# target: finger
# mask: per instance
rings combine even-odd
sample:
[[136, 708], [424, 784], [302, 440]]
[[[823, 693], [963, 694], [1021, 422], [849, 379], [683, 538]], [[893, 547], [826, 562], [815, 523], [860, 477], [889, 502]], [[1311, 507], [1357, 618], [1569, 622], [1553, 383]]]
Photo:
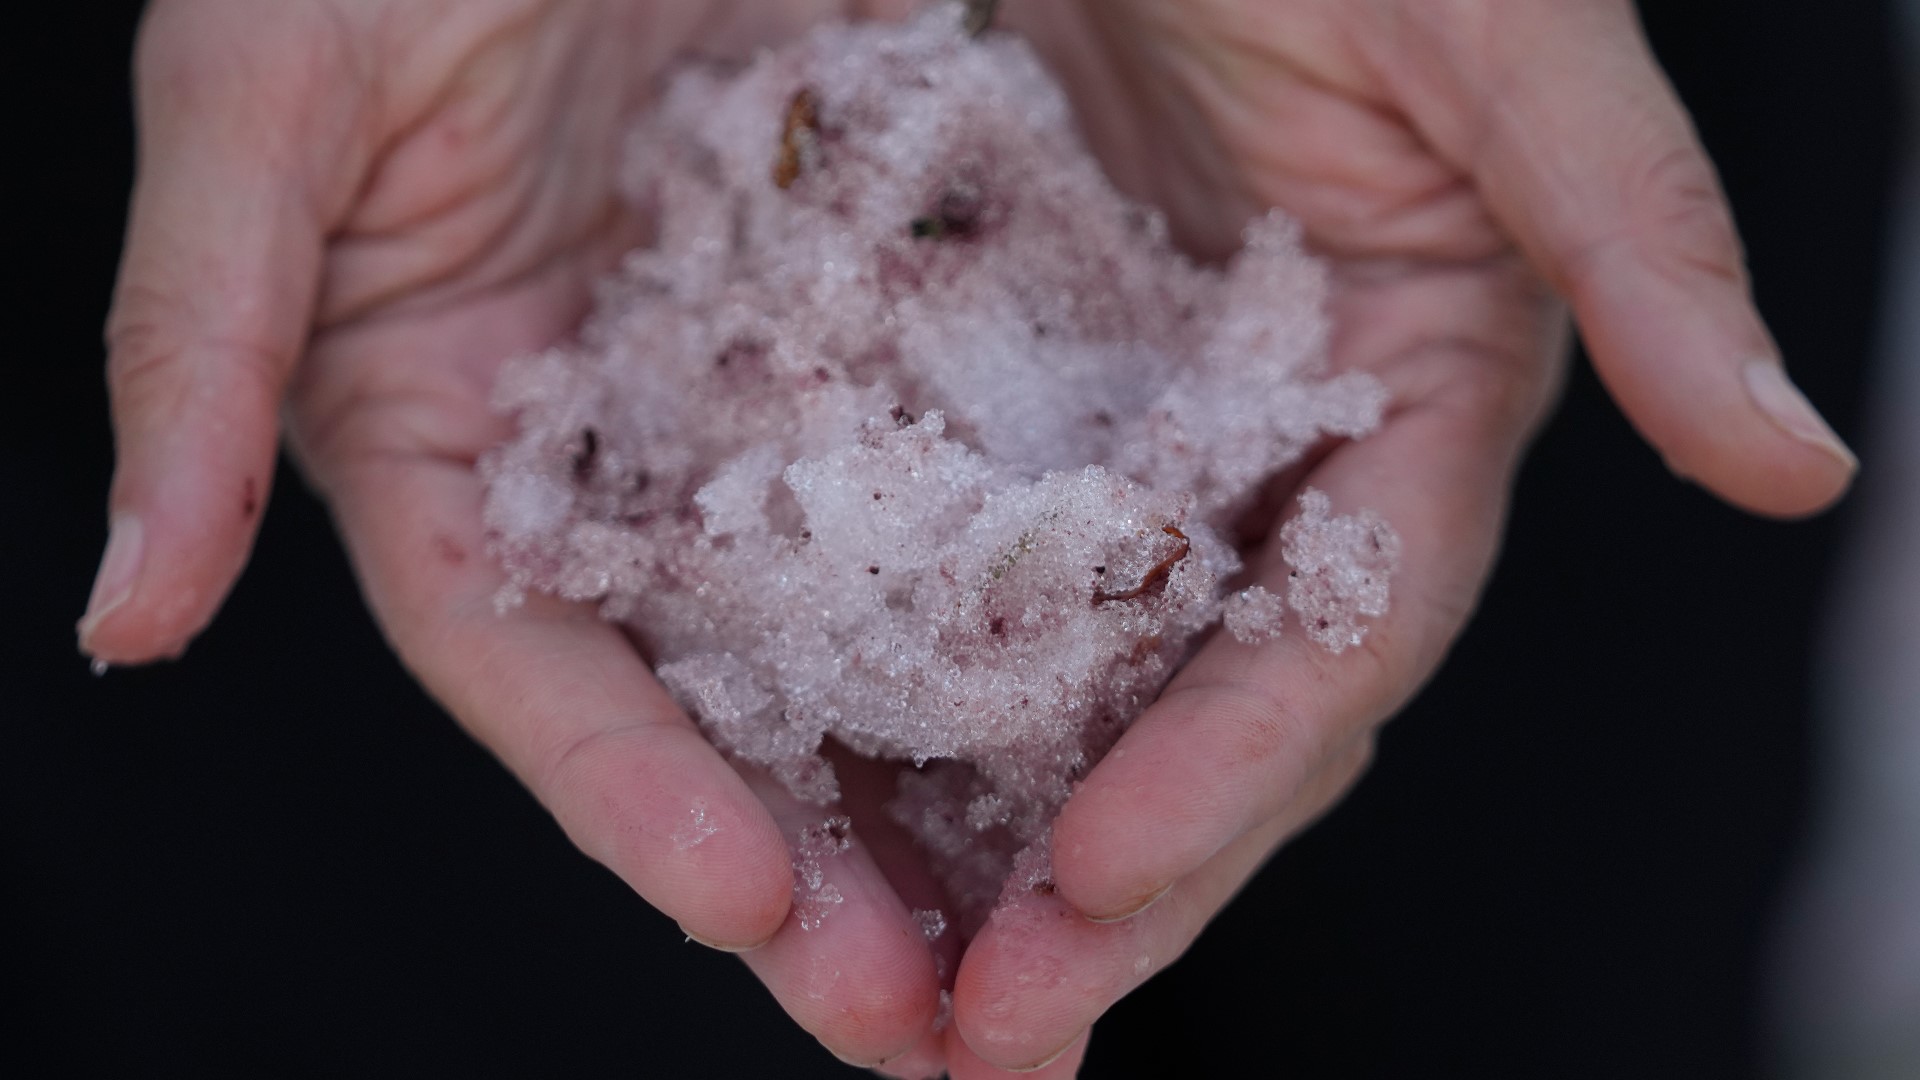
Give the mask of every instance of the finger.
[[[1364, 739], [1325, 766], [1300, 793], [1286, 812], [1241, 837], [1173, 887], [1162, 901], [1132, 920], [1102, 924], [1084, 919], [1058, 896], [1034, 896], [997, 910], [969, 947], [956, 986], [956, 1028], [983, 1059], [1009, 1066], [1044, 1059], [1054, 1048], [1071, 1044], [1117, 1001], [1176, 960], [1284, 839], [1298, 832], [1332, 805], [1356, 780], [1370, 758], [1372, 740]], [[1194, 1072], [1203, 1072], [1210, 1063], [1195, 1061]]]
[[175, 2], [156, 4], [142, 35], [138, 59], [140, 163], [123, 260], [108, 329], [108, 370], [117, 446], [107, 550], [78, 632], [82, 649], [107, 662], [139, 662], [177, 653], [212, 616], [246, 559], [273, 472], [282, 389], [305, 341], [321, 259], [323, 219], [331, 199], [351, 184], [341, 147], [350, 129], [352, 81], [339, 77], [332, 38], [294, 8], [256, 19], [250, 6]]
[[[327, 365], [301, 384], [296, 444], [336, 510], [367, 594], [401, 655], [448, 708], [528, 784], [582, 850], [611, 868], [693, 937], [719, 948], [749, 952], [750, 965], [800, 1023], [844, 1059], [868, 1065], [909, 1051], [931, 1025], [939, 991], [925, 938], [861, 845], [821, 867], [842, 899], [817, 930], [802, 930], [789, 915], [794, 881], [789, 847], [801, 827], [823, 817], [765, 781], [765, 803], [671, 703], [622, 634], [589, 609], [536, 597], [505, 615], [494, 608], [502, 577], [484, 551], [480, 486], [469, 459], [471, 449], [500, 442], [506, 425], [483, 406], [484, 372], [444, 376], [380, 359], [454, 348], [461, 355], [528, 347], [559, 318], [547, 287], [501, 298], [486, 314], [448, 322], [334, 331], [321, 345]], [[457, 401], [445, 409], [412, 410], [413, 402]]]
[[895, 1080], [944, 1080], [949, 1074], [945, 1045], [946, 1039], [944, 1027], [940, 1032], [929, 1031], [911, 1051], [874, 1069], [875, 1074]]
[[773, 936], [787, 917], [792, 879], [787, 844], [766, 809], [667, 696], [621, 633], [589, 608], [536, 597], [504, 614], [494, 604], [504, 579], [484, 551], [480, 484], [468, 462], [381, 452], [353, 460], [325, 460], [311, 465], [333, 506], [368, 597], [398, 653], [427, 688], [541, 800], [579, 849], [608, 867], [694, 938], [731, 952], [757, 947]]
[[[1498, 540], [1510, 478], [1524, 440], [1544, 408], [1547, 379], [1540, 353], [1552, 339], [1546, 310], [1525, 300], [1530, 277], [1484, 271], [1430, 272], [1340, 286], [1349, 317], [1336, 351], [1392, 357], [1377, 368], [1396, 403], [1378, 433], [1335, 449], [1314, 469], [1307, 482], [1329, 494], [1337, 513], [1374, 509], [1400, 532], [1404, 544], [1389, 614], [1374, 623], [1363, 646], [1333, 656], [1289, 623], [1281, 639], [1253, 649], [1221, 634], [1196, 656], [1093, 771], [1065, 807], [1052, 832], [1055, 875], [1061, 897], [1094, 919], [1123, 919], [1206, 862], [1236, 837], [1282, 811], [1319, 766], [1398, 708], [1438, 664], [1477, 597]], [[1285, 595], [1289, 569], [1270, 547], [1259, 577], [1270, 590]], [[1396, 352], [1391, 342], [1420, 326], [1440, 335]]]
[[976, 1054], [956, 1028], [950, 1030], [946, 1041], [950, 1080], [1071, 1080], [1078, 1075], [1089, 1044], [1090, 1031], [1083, 1031], [1071, 1042], [1034, 1064], [1010, 1070]]
[[1840, 496], [1857, 467], [1852, 455], [1788, 379], [1776, 348], [1753, 303], [1733, 218], [1716, 175], [1684, 111], [1645, 45], [1627, 0], [1548, 4], [1487, 1], [1468, 5], [1408, 5], [1403, 54], [1384, 68], [1424, 131], [1474, 177], [1502, 223], [1571, 302], [1599, 373], [1630, 419], [1675, 469], [1744, 508], [1771, 515], [1792, 516], [1818, 511]]
[[[940, 984], [925, 936], [874, 860], [858, 831], [853, 831], [846, 851], [816, 859], [822, 882], [816, 891], [805, 879], [799, 883], [795, 909], [773, 940], [743, 958], [793, 1019], [842, 1061], [865, 1068], [887, 1065], [916, 1051], [929, 1033], [938, 1009]], [[751, 783], [790, 839], [809, 826], [817, 827], [831, 811], [799, 803], [774, 781], [756, 776]]]

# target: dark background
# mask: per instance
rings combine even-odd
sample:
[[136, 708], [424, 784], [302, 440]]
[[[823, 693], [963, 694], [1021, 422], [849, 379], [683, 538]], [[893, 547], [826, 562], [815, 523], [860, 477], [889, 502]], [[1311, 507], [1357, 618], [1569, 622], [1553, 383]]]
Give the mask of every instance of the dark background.
[[[253, 561], [222, 617], [180, 664], [90, 678], [71, 637], [103, 539], [110, 452], [98, 347], [130, 182], [131, 135], [125, 71], [137, 2], [10, 5], [2, 30], [10, 154], [0, 178], [15, 285], [5, 291], [11, 372], [0, 433], [0, 635], [0, 986], [15, 1004], [0, 1019], [0, 1071], [33, 1059], [85, 1074], [529, 1075], [806, 1078], [851, 1076], [792, 1026], [737, 962], [696, 947], [567, 842], [529, 797], [409, 682], [372, 628], [320, 507], [284, 475]], [[1522, 478], [1506, 556], [1475, 623], [1424, 697], [1387, 730], [1374, 771], [1341, 810], [1282, 854], [1179, 965], [1118, 1007], [1099, 1029], [1087, 1078], [1223, 1076], [1237, 1051], [1257, 1051], [1270, 1073], [1302, 1077], [1715, 1077], [1765, 1074], [1765, 949], [1780, 891], [1802, 848], [1814, 769], [1807, 663], [1825, 579], [1849, 512], [1793, 527], [1751, 521], [1669, 477], [1581, 369]], [[1648, 6], [1648, 30], [1719, 163], [1748, 241], [1759, 296], [1802, 387], [1851, 438], [1870, 349], [1897, 109], [1890, 12], [1871, 0], [1667, 0]]]

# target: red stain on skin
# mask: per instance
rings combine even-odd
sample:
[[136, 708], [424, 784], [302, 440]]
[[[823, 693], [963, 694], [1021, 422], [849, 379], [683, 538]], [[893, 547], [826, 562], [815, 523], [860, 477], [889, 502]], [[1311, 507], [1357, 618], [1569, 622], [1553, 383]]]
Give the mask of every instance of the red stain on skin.
[[249, 476], [243, 483], [242, 513], [245, 518], [251, 519], [258, 513], [260, 506], [257, 480]]
[[443, 535], [436, 535], [433, 541], [433, 545], [435, 552], [442, 561], [448, 565], [457, 567], [464, 565], [468, 556], [466, 550], [450, 537]]

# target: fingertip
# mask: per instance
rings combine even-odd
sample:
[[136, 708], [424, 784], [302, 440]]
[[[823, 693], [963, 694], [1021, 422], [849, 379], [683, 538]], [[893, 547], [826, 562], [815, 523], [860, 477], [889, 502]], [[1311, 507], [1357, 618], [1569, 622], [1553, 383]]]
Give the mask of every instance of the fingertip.
[[1741, 367], [1741, 379], [1753, 404], [1787, 440], [1773, 455], [1781, 459], [1765, 483], [1759, 485], [1750, 509], [1773, 517], [1805, 517], [1828, 508], [1845, 494], [1858, 470], [1860, 461], [1789, 378], [1781, 362], [1767, 357], [1748, 360]]
[[1670, 469], [1745, 511], [1774, 518], [1802, 518], [1828, 508], [1846, 492], [1859, 461], [1789, 378], [1751, 301], [1737, 283], [1705, 273], [1657, 272], [1639, 256], [1623, 251], [1589, 264], [1592, 271], [1575, 295], [1575, 305], [1598, 375], [1641, 435], [1659, 451]]
[[788, 919], [793, 882], [790, 852], [769, 814], [691, 727], [661, 725], [623, 728], [581, 742], [557, 770], [549, 789], [552, 808], [583, 851], [615, 872], [698, 943], [729, 953], [752, 952], [773, 939]]
[[1669, 457], [1669, 467], [1678, 477], [1696, 482], [1722, 501], [1755, 516], [1789, 522], [1817, 516], [1837, 505], [1850, 489], [1854, 470], [1803, 450], [1768, 455], [1774, 461], [1745, 461], [1736, 469], [1691, 469]]
[[999, 907], [969, 945], [955, 981], [953, 1028], [969, 1059], [997, 1070], [1021, 1074], [1043, 1069], [1073, 1047], [1114, 998], [1114, 988], [1106, 960], [1115, 947], [1131, 955], [1147, 930], [1142, 924], [1093, 927], [1058, 896], [1030, 897]]
[[701, 881], [703, 886], [690, 889], [682, 904], [691, 911], [685, 916], [686, 924], [699, 927], [703, 938], [724, 951], [740, 953], [756, 951], [771, 941], [788, 921], [792, 902], [792, 867], [786, 847], [775, 838], [771, 845], [758, 829], [736, 836], [727, 850], [709, 862], [695, 860], [689, 875]]
[[[1172, 891], [1173, 887], [1170, 883], [1159, 887], [1140, 890], [1131, 898], [1107, 912], [1082, 910], [1083, 916], [1093, 923], [1103, 925], [1121, 923], [1141, 915]], [[1140, 898], [1140, 893], [1144, 893], [1144, 899]]]
[[1791, 381], [1776, 359], [1760, 358], [1740, 363], [1717, 395], [1700, 395], [1674, 402], [1692, 410], [1684, 415], [1645, 400], [1644, 395], [1621, 394], [1622, 403], [1648, 440], [1660, 449], [1667, 466], [1676, 476], [1698, 484], [1731, 505], [1755, 515], [1784, 520], [1806, 518], [1827, 510], [1847, 494], [1860, 462]]
[[1117, 806], [1109, 794], [1109, 784], [1088, 785], [1064, 808], [1054, 824], [1052, 853], [1056, 895], [1088, 921], [1103, 924], [1125, 921], [1148, 908], [1171, 887], [1171, 883], [1145, 877], [1139, 872], [1138, 860], [1106, 839], [1105, 821], [1131, 820], [1125, 807]]
[[739, 955], [751, 952], [767, 944], [771, 939], [772, 935], [747, 943], [733, 943], [705, 939], [699, 935], [688, 930], [684, 925], [679, 928], [689, 941], [719, 952]]
[[[1141, 717], [1066, 803], [1054, 824], [1052, 854], [1056, 895], [1085, 919], [1097, 923], [1124, 922], [1149, 909], [1176, 882], [1204, 862], [1250, 822], [1261, 801], [1296, 786], [1305, 760], [1298, 747], [1310, 744], [1310, 735], [1296, 721], [1306, 710], [1283, 706], [1239, 690], [1175, 685]], [[1250, 768], [1260, 762], [1276, 769], [1255, 777]]]
[[[939, 1009], [939, 981], [923, 937], [916, 928], [902, 934], [896, 914], [881, 906], [881, 898], [870, 893], [867, 900], [873, 924], [850, 933], [845, 940], [858, 937], [862, 945], [832, 953], [845, 967], [840, 968], [838, 980], [844, 988], [837, 1015], [830, 1019], [835, 1039], [844, 1050], [875, 1064], [891, 1062], [912, 1051], [930, 1030]], [[850, 916], [854, 913], [844, 908], [834, 916]]]
[[107, 652], [115, 643], [110, 631], [102, 643], [101, 634], [134, 596], [145, 554], [144, 527], [138, 515], [127, 512], [112, 515], [109, 527], [109, 537], [83, 614], [75, 627], [83, 653], [104, 661], [125, 662], [118, 656]]
[[944, 1039], [942, 1031], [929, 1031], [908, 1053], [871, 1067], [875, 1074], [893, 1080], [942, 1080], [947, 1074]]
[[[939, 983], [923, 936], [886, 892], [889, 888], [872, 865], [829, 864], [825, 877], [844, 897], [811, 929], [794, 918], [769, 944], [743, 957], [790, 1016], [840, 1060], [864, 1068], [877, 1068], [911, 1056], [930, 1032], [939, 1007]], [[860, 860], [858, 851], [838, 858]]]
[[956, 1025], [947, 1034], [947, 1059], [951, 1080], [1007, 1080], [1011, 1077], [1021, 1077], [1027, 1080], [1069, 1080], [1078, 1075], [1089, 1044], [1091, 1028], [1082, 1029], [1067, 1043], [1016, 1065], [1004, 1065], [979, 1054]]
[[751, 954], [770, 944], [788, 920], [791, 907], [791, 868], [783, 861], [776, 865], [762, 858], [758, 852], [728, 852], [712, 862], [720, 867], [729, 864], [744, 866], [736, 877], [724, 869], [703, 868], [687, 873], [689, 880], [674, 900], [658, 905], [676, 918], [681, 931], [698, 944], [729, 954]]
[[225, 475], [231, 465], [209, 470], [205, 462], [161, 460], [137, 468], [136, 492], [115, 501], [126, 507], [111, 514], [108, 535], [85, 609], [74, 627], [80, 651], [98, 661], [118, 665], [140, 664], [178, 658], [211, 620], [248, 561], [265, 484], [250, 477], [238, 479]]
[[120, 329], [114, 337], [108, 369], [117, 457], [109, 500], [109, 534], [87, 607], [76, 627], [82, 651], [105, 663], [132, 664], [177, 657], [209, 622], [245, 567], [272, 485], [278, 450], [281, 372], [291, 361], [284, 355], [213, 343], [176, 347], [143, 330]]

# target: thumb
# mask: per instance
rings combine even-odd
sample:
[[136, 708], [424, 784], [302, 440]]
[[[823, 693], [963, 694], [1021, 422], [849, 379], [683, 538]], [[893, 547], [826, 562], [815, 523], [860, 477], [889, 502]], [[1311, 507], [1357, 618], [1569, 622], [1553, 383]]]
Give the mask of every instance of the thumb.
[[1571, 303], [1598, 373], [1634, 425], [1675, 470], [1748, 510], [1780, 517], [1818, 512], [1843, 494], [1858, 464], [1850, 452], [1789, 380], [1777, 350], [1751, 298], [1739, 239], [1717, 176], [1691, 124], [1644, 42], [1633, 9], [1625, 0], [1582, 0], [1564, 3], [1478, 3], [1484, 18], [1431, 25], [1443, 61], [1425, 66], [1442, 92], [1424, 97], [1456, 104], [1428, 125], [1472, 173], [1498, 218]]
[[274, 468], [281, 392], [307, 338], [323, 252], [318, 178], [339, 167], [319, 134], [326, 126], [316, 104], [328, 91], [323, 38], [303, 31], [294, 4], [264, 12], [248, 4], [163, 0], [151, 9], [135, 60], [141, 157], [123, 258], [108, 327], [108, 377], [117, 447], [106, 551], [78, 632], [82, 650], [105, 662], [139, 662], [177, 654], [211, 617], [246, 561]]

